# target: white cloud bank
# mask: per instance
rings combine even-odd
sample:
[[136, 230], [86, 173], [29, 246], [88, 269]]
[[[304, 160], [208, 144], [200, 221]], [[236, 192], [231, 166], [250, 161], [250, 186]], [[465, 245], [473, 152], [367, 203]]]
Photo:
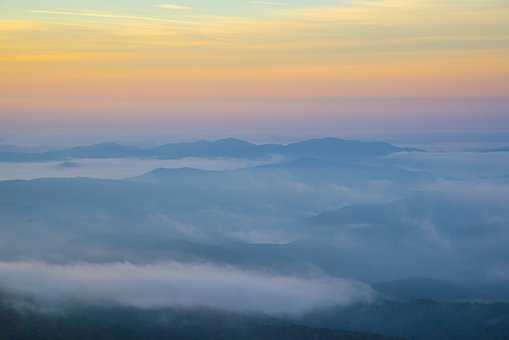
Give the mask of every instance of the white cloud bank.
[[369, 286], [356, 281], [326, 277], [316, 277], [310, 278], [276, 275], [260, 272], [242, 270], [210, 264], [185, 264], [174, 262], [161, 264], [137, 265], [126, 263], [58, 265], [37, 262], [0, 262], [0, 287], [18, 293], [34, 295], [40, 298], [55, 300], [75, 299], [89, 303], [109, 301], [125, 305], [144, 308], [183, 307], [206, 307], [232, 311], [259, 312], [276, 315], [303, 313], [317, 308], [338, 305], [345, 305], [363, 301], [370, 301], [373, 297], [373, 292]]

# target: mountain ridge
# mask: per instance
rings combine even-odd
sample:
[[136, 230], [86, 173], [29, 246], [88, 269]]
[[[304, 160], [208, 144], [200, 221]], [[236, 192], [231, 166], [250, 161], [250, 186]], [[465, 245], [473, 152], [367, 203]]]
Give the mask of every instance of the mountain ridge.
[[277, 155], [293, 158], [300, 158], [305, 157], [327, 159], [359, 159], [383, 156], [398, 152], [413, 151], [423, 151], [417, 149], [400, 147], [384, 142], [372, 142], [334, 138], [327, 138], [311, 139], [299, 142], [287, 144], [256, 144], [233, 138], [220, 139], [215, 141], [200, 140], [195, 142], [177, 143], [169, 143], [151, 148], [143, 148], [111, 142], [80, 146], [64, 149], [41, 152], [0, 151], [0, 162], [35, 162], [62, 161], [74, 159], [138, 158], [163, 159], [176, 159], [190, 157], [217, 158], [262, 158]]

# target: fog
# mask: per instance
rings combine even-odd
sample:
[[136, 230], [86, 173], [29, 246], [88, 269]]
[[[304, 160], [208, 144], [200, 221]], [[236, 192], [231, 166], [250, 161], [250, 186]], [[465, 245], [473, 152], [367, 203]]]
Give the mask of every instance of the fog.
[[213, 159], [189, 157], [175, 160], [141, 159], [132, 158], [116, 159], [85, 159], [57, 162], [42, 162], [24, 163], [0, 162], [0, 180], [27, 180], [39, 178], [61, 178], [84, 177], [110, 179], [119, 179], [138, 176], [157, 168], [182, 168], [187, 167], [206, 170], [230, 170], [278, 162], [277, 158], [262, 160], [249, 160], [239, 159], [217, 158]]
[[489, 179], [494, 180], [501, 177], [507, 177], [509, 173], [509, 152], [473, 152], [444, 151], [440, 152], [415, 152], [394, 154], [387, 157], [387, 160], [390, 164], [402, 166], [408, 169], [427, 171], [433, 173], [437, 176], [444, 178], [459, 179]]
[[64, 302], [69, 299], [89, 303], [113, 303], [144, 308], [163, 308], [168, 307], [191, 308], [200, 307], [220, 309], [239, 312], [255, 312], [276, 315], [294, 315], [329, 306], [350, 304], [370, 301], [374, 294], [368, 286], [354, 281], [323, 276], [315, 277], [298, 277], [243, 270], [211, 264], [184, 264], [175, 262], [146, 265], [138, 265], [126, 263], [55, 265], [36, 262], [18, 262], [12, 263], [0, 262], [0, 285], [4, 289], [56, 302]]
[[[275, 157], [268, 159], [187, 158], [174, 160], [135, 159], [71, 159], [63, 162], [0, 164], [3, 178], [32, 179], [20, 181], [0, 181], [0, 281], [6, 289], [51, 300], [81, 300], [87, 302], [108, 302], [143, 308], [178, 307], [204, 307], [235, 311], [252, 311], [274, 315], [304, 313], [323, 308], [372, 301], [383, 294], [368, 287], [410, 278], [441, 280], [475, 289], [475, 294], [454, 293], [464, 299], [487, 298], [504, 301], [509, 295], [503, 290], [482, 287], [503, 287], [508, 283], [509, 203], [508, 152], [411, 151], [394, 148], [389, 155], [379, 155], [373, 149], [363, 156], [346, 158], [329, 153], [331, 140], [305, 145], [306, 155], [314, 152], [321, 157]], [[414, 292], [424, 291], [416, 284], [408, 289]]]

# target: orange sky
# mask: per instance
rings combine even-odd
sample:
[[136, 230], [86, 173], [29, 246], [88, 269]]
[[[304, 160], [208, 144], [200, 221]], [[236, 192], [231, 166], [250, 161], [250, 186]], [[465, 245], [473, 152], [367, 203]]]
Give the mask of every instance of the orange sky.
[[[214, 105], [215, 112], [228, 111], [228, 100], [277, 98], [314, 99], [333, 97], [509, 97], [509, 2], [497, 0], [408, 0], [298, 1], [294, 3], [250, 1], [243, 5], [223, 0], [214, 5], [198, 0], [175, 3], [124, 1], [108, 5], [98, 0], [68, 3], [58, 0], [44, 2], [6, 0], [0, 6], [0, 120], [67, 117], [71, 111], [76, 119], [102, 119], [106, 113], [115, 119], [142, 119], [140, 112], [153, 110], [169, 119], [179, 119], [179, 103], [200, 100], [223, 101], [225, 110], [218, 104]], [[248, 119], [264, 116], [264, 112], [242, 110]], [[202, 112], [193, 111], [194, 119], [200, 119], [211, 114], [205, 106]], [[278, 112], [281, 117], [290, 117], [296, 113], [289, 108]], [[365, 119], [370, 119], [370, 112], [365, 112]]]

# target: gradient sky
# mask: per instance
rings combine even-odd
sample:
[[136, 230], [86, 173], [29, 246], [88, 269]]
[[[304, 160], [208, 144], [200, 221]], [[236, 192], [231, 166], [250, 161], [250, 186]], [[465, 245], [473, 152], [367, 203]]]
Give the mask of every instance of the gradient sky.
[[509, 0], [321, 0], [275, 1], [191, 0], [170, 2], [151, 0], [65, 0], [0, 0], [0, 117], [1, 133], [13, 135], [16, 127], [52, 125], [71, 126], [164, 125], [182, 128], [200, 125], [202, 130], [210, 126], [230, 124], [230, 130], [294, 125], [303, 129], [315, 124], [330, 128], [330, 122], [339, 129], [322, 132], [339, 133], [354, 127], [367, 132], [393, 127], [402, 131], [422, 128], [430, 130], [503, 129], [509, 122]]

